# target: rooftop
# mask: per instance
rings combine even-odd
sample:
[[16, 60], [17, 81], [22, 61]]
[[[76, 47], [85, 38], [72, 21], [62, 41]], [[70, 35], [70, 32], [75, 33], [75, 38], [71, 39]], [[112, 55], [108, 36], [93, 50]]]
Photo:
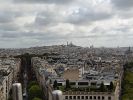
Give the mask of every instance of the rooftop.
[[69, 70], [64, 71], [63, 76], [64, 79], [75, 80], [79, 80], [79, 69], [69, 69], [71, 70], [67, 69]]

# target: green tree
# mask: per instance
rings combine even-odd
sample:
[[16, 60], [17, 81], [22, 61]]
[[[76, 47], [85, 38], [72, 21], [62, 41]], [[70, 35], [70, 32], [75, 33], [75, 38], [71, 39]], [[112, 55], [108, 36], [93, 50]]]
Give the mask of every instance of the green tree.
[[42, 93], [43, 95], [42, 90], [39, 86], [40, 85], [35, 85], [31, 86], [31, 88], [29, 90], [29, 98], [32, 99], [35, 97], [42, 98]]
[[54, 89], [57, 89], [58, 85], [57, 80], [55, 80], [53, 86]]
[[105, 91], [105, 87], [103, 81], [100, 86], [100, 92], [104, 92]]
[[13, 100], [11, 96], [7, 99], [9, 100]]
[[52, 80], [50, 78], [50, 84], [52, 84]]
[[28, 85], [28, 89], [30, 89], [33, 85], [37, 85], [39, 84], [35, 81], [31, 81]]
[[35, 97], [31, 100], [43, 100], [37, 97]]
[[109, 90], [110, 89], [112, 91], [114, 87], [113, 82], [110, 82]]
[[68, 79], [66, 81], [66, 89], [69, 89], [70, 87], [70, 83]]

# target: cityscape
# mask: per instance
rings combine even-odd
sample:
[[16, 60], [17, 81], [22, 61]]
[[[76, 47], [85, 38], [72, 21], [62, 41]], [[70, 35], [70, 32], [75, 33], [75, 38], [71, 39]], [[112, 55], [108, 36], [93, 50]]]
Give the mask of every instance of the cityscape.
[[22, 49], [0, 49], [0, 91], [0, 100], [130, 100], [133, 98], [132, 93], [132, 88], [133, 90], [132, 84], [133, 80], [132, 79], [133, 71], [132, 73], [133, 65], [133, 51], [132, 53], [133, 47], [104, 48], [106, 47], [96, 48], [92, 46], [86, 47], [77, 46], [72, 43], [68, 43], [65, 45], [57, 45], [49, 46], [37, 47]]
[[133, 100], [133, 0], [0, 0], [0, 100]]

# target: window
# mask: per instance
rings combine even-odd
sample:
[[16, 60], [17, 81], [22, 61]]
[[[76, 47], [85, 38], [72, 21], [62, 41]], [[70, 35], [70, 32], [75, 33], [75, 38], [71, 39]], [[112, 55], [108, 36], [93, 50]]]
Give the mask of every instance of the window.
[[96, 82], [92, 82], [91, 85], [92, 86], [96, 86]]
[[100, 96], [98, 96], [98, 100], [100, 100]]
[[109, 95], [108, 100], [111, 100], [111, 97]]
[[76, 99], [76, 96], [73, 96], [73, 99]]
[[94, 96], [94, 99], [96, 99], [96, 96]]
[[72, 99], [72, 96], [69, 96], [69, 99]]
[[90, 96], [90, 99], [92, 99], [92, 96]]
[[65, 99], [68, 99], [68, 96], [65, 96]]
[[88, 85], [88, 82], [78, 82], [78, 85]]
[[76, 97], [79, 99], [80, 99], [80, 96]]
[[76, 85], [76, 83], [74, 82], [70, 82], [70, 85]]
[[58, 86], [62, 86], [62, 83], [58, 83]]
[[104, 96], [102, 96], [102, 100], [104, 100]]
[[88, 96], [84, 97], [87, 99], [88, 99]]
[[80, 97], [83, 99], [84, 99], [84, 96]]

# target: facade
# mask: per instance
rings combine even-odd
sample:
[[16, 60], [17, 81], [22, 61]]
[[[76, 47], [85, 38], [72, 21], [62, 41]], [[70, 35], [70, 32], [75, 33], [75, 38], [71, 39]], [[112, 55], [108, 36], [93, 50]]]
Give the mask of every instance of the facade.
[[6, 100], [7, 99], [6, 96], [6, 89], [7, 91], [6, 84], [6, 78], [2, 76], [0, 76], [0, 100]]
[[117, 85], [114, 92], [83, 92], [85, 91], [79, 92], [81, 91], [75, 92], [70, 91], [64, 92], [63, 93], [62, 97], [63, 95], [63, 100], [119, 100], [119, 85]]
[[1, 97], [6, 98], [1, 100], [5, 100], [9, 100], [7, 99], [11, 96], [9, 94], [11, 90], [12, 86], [13, 83], [17, 81], [18, 76], [20, 69], [21, 60], [20, 59], [12, 58], [0, 58], [0, 74], [1, 80], [3, 79], [5, 80], [1, 81], [1, 84], [0, 86], [2, 91], [3, 91], [1, 95], [3, 94], [3, 96]]
[[99, 93], [101, 92], [97, 93], [88, 93], [84, 92], [86, 93], [82, 92], [80, 93], [74, 93], [76, 94], [71, 93], [67, 93], [65, 94], [64, 92], [63, 99], [64, 100], [117, 100], [119, 99], [115, 99], [115, 95], [114, 94], [106, 93]]
[[13, 96], [12, 94], [13, 100], [23, 100], [22, 93], [22, 87], [20, 83], [14, 83], [12, 87]]

